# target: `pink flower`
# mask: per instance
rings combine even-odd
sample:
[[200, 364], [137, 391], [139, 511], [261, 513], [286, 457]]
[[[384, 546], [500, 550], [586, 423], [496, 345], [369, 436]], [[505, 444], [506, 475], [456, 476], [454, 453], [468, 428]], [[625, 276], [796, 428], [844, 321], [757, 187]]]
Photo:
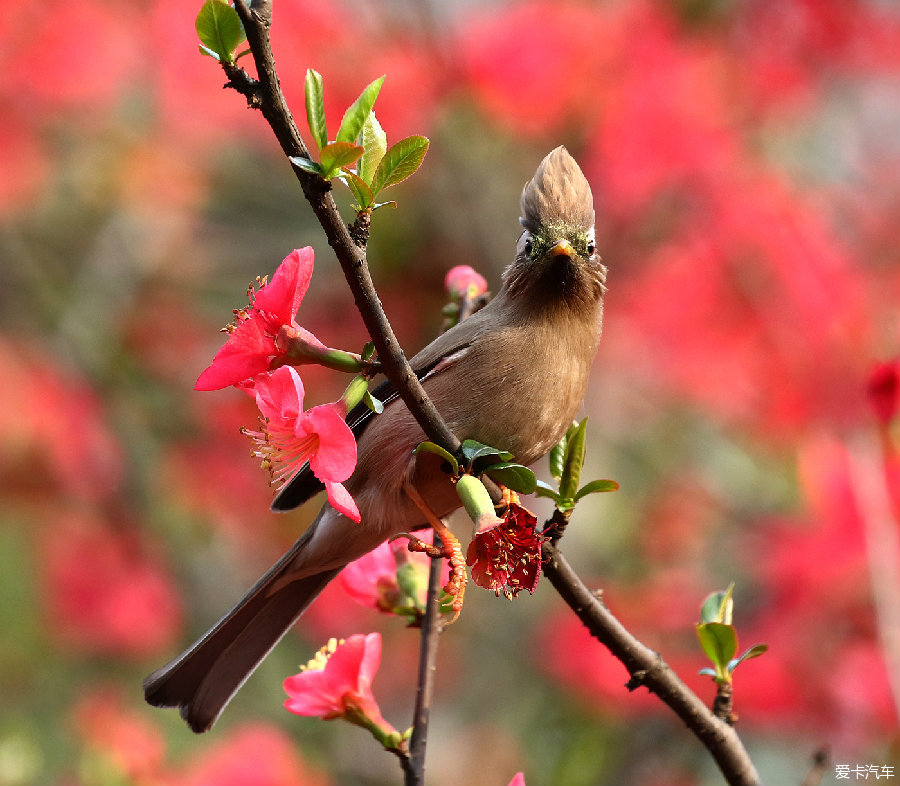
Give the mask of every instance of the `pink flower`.
[[526, 786], [523, 772], [519, 772], [513, 777], [508, 786]]
[[284, 704], [285, 708], [294, 714], [330, 720], [340, 718], [373, 731], [381, 739], [394, 734], [399, 744], [400, 735], [383, 717], [372, 692], [372, 681], [381, 661], [382, 641], [379, 633], [356, 634], [344, 640], [331, 639], [299, 673], [285, 679], [283, 686], [289, 697]]
[[541, 546], [544, 538], [535, 531], [536, 517], [526, 509], [514, 503], [509, 505], [501, 523], [492, 523], [478, 531], [468, 547], [467, 563], [472, 569], [472, 578], [477, 585], [512, 597], [524, 588], [533, 594], [540, 576]]
[[488, 285], [486, 279], [470, 266], [466, 265], [460, 265], [452, 268], [445, 276], [444, 285], [450, 295], [460, 298], [464, 296], [475, 297], [487, 291]]
[[283, 326], [287, 326], [308, 342], [323, 349], [324, 345], [311, 333], [296, 324], [295, 317], [300, 304], [307, 291], [313, 271], [314, 253], [310, 246], [291, 252], [279, 266], [270, 282], [260, 281], [258, 290], [250, 287], [248, 291], [249, 307], [235, 311], [235, 322], [225, 330], [231, 334], [214, 358], [212, 363], [200, 376], [195, 385], [195, 390], [216, 390], [247, 381], [284, 361], [287, 353], [277, 345], [276, 339]]
[[269, 470], [274, 484], [279, 485], [298, 472], [307, 461], [316, 477], [324, 483], [329, 503], [337, 510], [355, 521], [360, 522], [360, 514], [355, 502], [341, 483], [353, 473], [357, 458], [357, 448], [354, 436], [344, 419], [344, 409], [340, 403], [325, 404], [303, 411], [304, 387], [297, 371], [292, 366], [282, 366], [273, 372], [258, 376], [254, 382], [255, 397], [260, 413], [261, 431], [242, 430], [258, 444], [253, 454], [263, 459], [263, 466]]
[[[340, 582], [344, 589], [356, 602], [387, 614], [397, 614], [415, 620], [424, 612], [425, 594], [427, 589], [430, 558], [422, 552], [409, 552], [406, 539], [399, 539], [392, 542], [386, 542], [362, 557], [347, 565], [340, 574]], [[423, 533], [422, 539], [430, 543], [433, 532]]]

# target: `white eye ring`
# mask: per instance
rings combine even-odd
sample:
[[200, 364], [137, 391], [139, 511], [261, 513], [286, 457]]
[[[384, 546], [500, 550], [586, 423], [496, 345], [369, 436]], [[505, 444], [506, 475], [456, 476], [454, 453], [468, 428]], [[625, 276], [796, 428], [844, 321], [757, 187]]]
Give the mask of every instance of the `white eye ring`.
[[530, 256], [532, 249], [532, 234], [526, 230], [519, 238], [517, 250], [518, 255]]

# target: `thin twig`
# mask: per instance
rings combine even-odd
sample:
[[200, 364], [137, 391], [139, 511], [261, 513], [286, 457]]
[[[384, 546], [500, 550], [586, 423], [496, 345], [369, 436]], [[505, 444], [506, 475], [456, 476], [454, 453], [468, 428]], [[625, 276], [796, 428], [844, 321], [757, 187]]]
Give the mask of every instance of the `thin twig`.
[[[409, 749], [409, 757], [404, 766], [405, 786], [422, 786], [424, 782], [425, 759], [429, 722], [435, 679], [437, 654], [441, 628], [440, 606], [442, 558], [432, 558], [430, 565], [429, 580], [425, 612], [421, 626], [420, 647], [416, 697]], [[438, 548], [442, 545], [439, 536], [435, 533], [433, 544]]]

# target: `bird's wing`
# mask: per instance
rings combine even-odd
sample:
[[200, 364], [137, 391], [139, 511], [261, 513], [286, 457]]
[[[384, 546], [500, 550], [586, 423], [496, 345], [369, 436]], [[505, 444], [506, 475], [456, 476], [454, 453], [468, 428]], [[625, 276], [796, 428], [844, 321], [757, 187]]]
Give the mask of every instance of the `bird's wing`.
[[[461, 358], [464, 351], [481, 332], [482, 315], [486, 308], [439, 336], [411, 359], [410, 364], [418, 379], [422, 381], [432, 374], [439, 373], [451, 363]], [[279, 512], [289, 511], [304, 503], [324, 488], [324, 484], [314, 475], [308, 462], [284, 485], [272, 502], [271, 510]], [[364, 403], [360, 403], [347, 415], [346, 420], [357, 441], [375, 414]], [[372, 391], [372, 395], [386, 405], [398, 398], [399, 394], [389, 380], [384, 380]]]

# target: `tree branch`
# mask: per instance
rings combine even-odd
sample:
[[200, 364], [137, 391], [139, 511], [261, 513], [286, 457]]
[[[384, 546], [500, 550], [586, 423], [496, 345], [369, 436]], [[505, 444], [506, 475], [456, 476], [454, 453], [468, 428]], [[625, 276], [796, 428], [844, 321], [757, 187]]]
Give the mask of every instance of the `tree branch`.
[[[294, 167], [294, 172], [312, 209], [324, 231], [346, 278], [356, 305], [377, 351], [384, 372], [429, 439], [453, 453], [458, 453], [460, 441], [446, 425], [411, 368], [398, 342], [378, 297], [368, 268], [364, 242], [355, 242], [330, 193], [331, 185], [318, 176]], [[310, 157], [309, 151], [301, 136], [281, 90], [270, 42], [271, 2], [255, 0], [248, 8], [244, 0], [236, 0], [235, 7], [242, 21], [258, 74], [258, 81], [253, 80], [251, 105], [259, 108], [288, 157]], [[248, 89], [250, 84], [240, 68], [223, 63], [231, 87]]]
[[609, 611], [596, 594], [587, 588], [556, 547], [548, 542], [543, 547], [543, 573], [596, 639], [606, 646], [614, 656], [623, 663], [631, 676], [627, 686], [631, 691], [643, 685], [670, 707], [710, 752], [730, 786], [760, 786], [760, 780], [754, 766], [734, 729], [716, 717], [706, 706], [680, 679], [658, 654], [639, 641]]

